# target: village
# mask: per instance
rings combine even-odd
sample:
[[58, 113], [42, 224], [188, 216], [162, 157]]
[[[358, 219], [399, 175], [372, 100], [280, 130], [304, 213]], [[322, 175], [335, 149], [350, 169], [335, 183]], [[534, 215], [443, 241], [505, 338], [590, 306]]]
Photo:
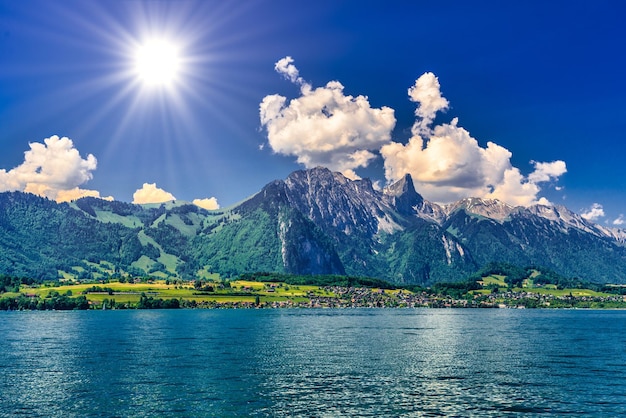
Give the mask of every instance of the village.
[[[229, 302], [221, 302], [209, 301], [199, 303], [191, 307], [224, 308], [386, 308], [490, 308], [511, 309], [544, 308], [626, 308], [626, 296], [621, 295], [601, 296], [581, 296], [567, 295], [561, 296], [524, 291], [510, 291], [490, 293], [468, 293], [462, 298], [454, 298], [450, 296], [432, 294], [425, 291], [417, 293], [401, 289], [397, 290], [377, 289], [362, 287], [350, 287], [328, 286], [323, 288], [323, 295], [318, 292], [308, 292], [305, 299], [297, 298], [282, 300], [270, 300], [264, 301], [258, 297], [254, 302], [243, 301]], [[245, 289], [252, 293], [253, 289]]]

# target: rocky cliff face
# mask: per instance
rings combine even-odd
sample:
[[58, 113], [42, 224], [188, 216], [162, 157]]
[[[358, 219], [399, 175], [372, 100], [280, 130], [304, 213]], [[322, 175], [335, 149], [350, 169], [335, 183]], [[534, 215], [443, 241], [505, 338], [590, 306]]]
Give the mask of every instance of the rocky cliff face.
[[285, 181], [287, 198], [291, 206], [300, 212], [328, 233], [334, 236], [346, 235], [371, 236], [377, 233], [380, 227], [384, 229], [395, 223], [390, 214], [390, 208], [381, 198], [381, 194], [375, 190], [369, 179], [351, 181], [339, 173], [334, 173], [325, 168], [318, 167], [314, 169], [294, 172]]
[[[319, 168], [297, 171], [288, 176], [286, 180], [273, 182], [242, 205], [241, 209], [234, 209], [243, 213], [254, 208], [263, 208], [267, 211], [288, 211], [290, 217], [301, 217], [310, 223], [297, 222], [299, 226], [291, 236], [291, 240], [286, 238], [293, 222], [282, 221], [279, 230], [283, 247], [284, 270], [294, 273], [324, 273], [328, 272], [379, 277], [394, 281], [426, 284], [440, 279], [457, 280], [475, 270], [476, 265], [460, 243], [435, 222], [446, 215], [440, 207], [425, 201], [415, 190], [410, 175], [382, 191], [376, 190], [369, 179], [353, 181], [325, 168]], [[315, 237], [316, 242], [325, 244], [314, 244], [306, 237]]]

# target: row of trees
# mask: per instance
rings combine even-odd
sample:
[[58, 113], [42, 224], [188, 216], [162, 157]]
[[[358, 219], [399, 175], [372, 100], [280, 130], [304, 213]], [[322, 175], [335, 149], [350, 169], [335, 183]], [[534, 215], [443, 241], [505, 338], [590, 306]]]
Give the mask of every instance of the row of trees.
[[85, 296], [72, 297], [68, 295], [61, 295], [57, 292], [52, 292], [47, 298], [29, 297], [22, 295], [15, 297], [8, 297], [0, 298], [0, 310], [84, 310], [89, 309], [89, 302]]
[[283, 273], [257, 272], [255, 273], [246, 273], [239, 276], [240, 280], [271, 282], [282, 282], [291, 285], [308, 285], [324, 287], [328, 286], [349, 287], [365, 287], [387, 289], [396, 289], [396, 286], [386, 281], [369, 277], [362, 277], [339, 275], [299, 275]]
[[32, 279], [24, 277], [19, 277], [7, 275], [0, 275], [0, 293], [10, 292], [19, 293], [21, 285], [30, 285], [36, 282]]
[[146, 296], [143, 292], [140, 297], [139, 301], [136, 306], [137, 309], [177, 309], [181, 307], [181, 301], [178, 299], [167, 299], [155, 298], [151, 296]]

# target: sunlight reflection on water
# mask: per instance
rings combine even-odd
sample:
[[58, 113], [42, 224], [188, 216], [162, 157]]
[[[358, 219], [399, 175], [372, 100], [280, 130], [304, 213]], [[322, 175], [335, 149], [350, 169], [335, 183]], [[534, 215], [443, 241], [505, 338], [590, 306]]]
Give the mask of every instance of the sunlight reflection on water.
[[626, 336], [621, 332], [626, 324], [626, 311], [402, 310], [353, 309], [349, 310], [213, 310], [73, 312], [1, 312], [0, 332], [5, 338], [0, 350], [0, 415], [51, 416], [410, 416], [478, 415], [482, 416], [582, 414], [612, 416], [626, 413]]

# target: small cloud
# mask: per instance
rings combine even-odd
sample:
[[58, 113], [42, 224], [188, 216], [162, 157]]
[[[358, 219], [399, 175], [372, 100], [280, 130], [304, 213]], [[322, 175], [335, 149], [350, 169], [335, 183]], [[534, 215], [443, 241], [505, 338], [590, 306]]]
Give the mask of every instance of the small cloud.
[[164, 190], [157, 187], [155, 183], [144, 183], [141, 189], [134, 192], [133, 197], [133, 204], [161, 203], [169, 201], [176, 200], [176, 198], [170, 193]]
[[449, 101], [441, 95], [440, 86], [438, 79], [432, 72], [427, 72], [418, 78], [413, 86], [409, 88], [408, 93], [411, 101], [419, 104], [414, 114], [419, 118], [417, 123], [413, 126], [413, 136], [421, 132], [428, 130], [430, 125], [438, 112], [449, 108]]
[[587, 210], [585, 212], [581, 213], [581, 217], [589, 221], [595, 222], [596, 221], [600, 218], [605, 216], [605, 213], [601, 204], [597, 203], [593, 203], [591, 207]]
[[293, 64], [294, 60], [291, 56], [286, 56], [275, 63], [275, 71], [284, 76], [288, 80], [295, 84], [304, 84], [303, 79], [299, 75], [299, 70]]
[[103, 200], [113, 201], [114, 200], [113, 196], [101, 197], [99, 191], [91, 190], [81, 189], [77, 187], [70, 190], [61, 190], [57, 192], [56, 199], [57, 202], [66, 202], [73, 201], [79, 199], [83, 197], [94, 197], [99, 198]]
[[541, 162], [531, 161], [535, 168], [535, 169], [528, 177], [528, 181], [534, 183], [547, 182], [556, 179], [562, 175], [567, 172], [566, 165], [564, 161], [557, 160], [552, 162]]
[[48, 138], [44, 139], [43, 143], [35, 142], [29, 144], [30, 149], [24, 153], [24, 162], [11, 170], [0, 169], [0, 191], [20, 191], [35, 194], [59, 201], [73, 200], [85, 196], [99, 197], [99, 191], [80, 189], [79, 186], [91, 180], [93, 176], [92, 172], [97, 168], [97, 160], [91, 153], [83, 160], [70, 138], [54, 135]]
[[194, 199], [192, 203], [195, 205], [208, 210], [215, 210], [220, 208], [220, 205], [219, 205], [217, 200], [214, 196], [210, 198], [198, 199]]
[[552, 204], [547, 198], [543, 197], [541, 197], [537, 202], [538, 205], [551, 206], [552, 206]]
[[286, 97], [275, 94], [266, 96], [260, 104], [260, 122], [267, 132], [268, 144], [274, 153], [297, 157], [297, 161], [308, 168], [323, 166], [335, 171], [339, 171], [353, 178], [358, 178], [354, 170], [361, 167], [366, 167], [377, 154], [372, 153], [391, 140], [391, 134], [396, 122], [393, 109], [388, 107], [372, 108], [366, 96], [353, 97], [344, 93], [344, 87], [339, 81], [331, 81], [322, 87], [314, 88], [300, 77], [291, 57], [286, 57], [276, 62], [275, 69], [293, 83], [301, 86], [299, 97], [288, 101]]
[[614, 220], [613, 220], [612, 224], [616, 226], [620, 226], [624, 224], [625, 223], [624, 216], [623, 214], [620, 214], [619, 217]]

